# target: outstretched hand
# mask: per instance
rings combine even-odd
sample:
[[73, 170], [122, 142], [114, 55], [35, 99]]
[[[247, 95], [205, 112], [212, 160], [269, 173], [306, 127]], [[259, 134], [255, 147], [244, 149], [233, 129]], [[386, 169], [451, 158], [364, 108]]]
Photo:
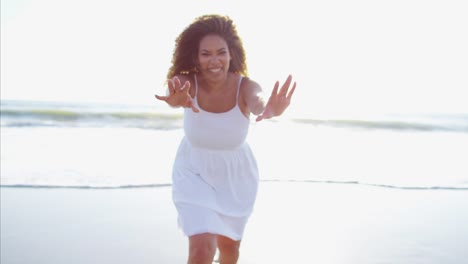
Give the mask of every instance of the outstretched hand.
[[173, 107], [180, 107], [191, 108], [195, 112], [199, 112], [198, 108], [194, 106], [192, 97], [191, 97], [189, 92], [190, 88], [190, 82], [186, 81], [182, 87], [180, 80], [177, 76], [172, 79], [168, 80], [168, 85], [169, 95], [165, 96], [155, 95], [158, 100], [164, 101]]
[[256, 119], [257, 122], [264, 119], [268, 119], [272, 118], [276, 116], [280, 116], [286, 109], [289, 106], [291, 99], [296, 87], [296, 82], [294, 82], [291, 89], [289, 90], [291, 83], [292, 79], [292, 75], [289, 75], [279, 91], [278, 93], [279, 81], [276, 82], [273, 90], [265, 108], [265, 109]]

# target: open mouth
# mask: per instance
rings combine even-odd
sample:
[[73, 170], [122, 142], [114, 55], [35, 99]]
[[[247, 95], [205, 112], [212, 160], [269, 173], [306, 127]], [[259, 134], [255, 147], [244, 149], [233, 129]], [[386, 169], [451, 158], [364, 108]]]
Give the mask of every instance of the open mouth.
[[218, 68], [210, 68], [207, 70], [213, 73], [217, 73], [221, 71], [223, 69], [220, 67], [216, 67]]

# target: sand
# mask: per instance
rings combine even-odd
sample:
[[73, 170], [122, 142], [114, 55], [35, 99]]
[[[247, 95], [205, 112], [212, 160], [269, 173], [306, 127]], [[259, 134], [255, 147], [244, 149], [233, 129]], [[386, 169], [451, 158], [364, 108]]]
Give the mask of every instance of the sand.
[[[287, 263], [355, 264], [386, 263], [398, 264], [433, 263], [453, 264], [465, 263], [468, 258], [468, 190], [406, 190], [348, 184], [289, 182], [261, 182], [257, 204], [246, 229], [241, 248], [240, 264]], [[108, 263], [169, 264], [186, 263], [188, 241], [177, 228], [176, 213], [171, 200], [171, 186], [154, 188], [96, 189], [1, 188], [1, 264], [28, 263], [66, 264], [77, 263]]]

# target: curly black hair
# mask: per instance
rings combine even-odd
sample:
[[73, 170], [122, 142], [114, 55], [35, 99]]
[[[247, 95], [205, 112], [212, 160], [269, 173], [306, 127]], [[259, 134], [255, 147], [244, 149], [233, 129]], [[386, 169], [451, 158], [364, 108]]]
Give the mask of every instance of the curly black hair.
[[167, 75], [167, 80], [179, 74], [190, 74], [198, 72], [197, 65], [197, 58], [199, 46], [201, 39], [208, 35], [218, 35], [226, 41], [232, 58], [230, 62], [229, 71], [240, 74], [247, 77], [248, 75], [245, 52], [241, 38], [239, 36], [235, 25], [230, 17], [214, 14], [209, 15], [204, 15], [197, 18], [177, 37], [172, 58], [172, 65], [169, 69]]

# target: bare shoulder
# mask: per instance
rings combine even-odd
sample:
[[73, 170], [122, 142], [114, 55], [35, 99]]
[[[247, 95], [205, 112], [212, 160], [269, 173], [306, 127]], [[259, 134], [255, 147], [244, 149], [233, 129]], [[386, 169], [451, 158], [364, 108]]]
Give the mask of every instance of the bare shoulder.
[[260, 85], [255, 81], [247, 77], [243, 77], [241, 85], [241, 92], [243, 93], [244, 97], [248, 97], [262, 92], [262, 89]]
[[247, 77], [243, 77], [241, 85], [241, 96], [240, 94], [241, 99], [239, 104], [241, 109], [244, 114], [248, 117], [250, 113], [259, 114], [263, 109], [263, 104], [262, 89], [259, 83]]

